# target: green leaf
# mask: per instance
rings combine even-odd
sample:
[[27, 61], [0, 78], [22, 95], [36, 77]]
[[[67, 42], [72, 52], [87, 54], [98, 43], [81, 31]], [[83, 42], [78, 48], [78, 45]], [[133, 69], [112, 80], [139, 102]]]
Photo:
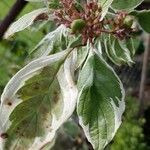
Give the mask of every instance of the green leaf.
[[61, 8], [61, 4], [60, 4], [59, 0], [51, 0], [50, 2], [49, 0], [48, 7], [51, 9], [57, 9]]
[[144, 10], [142, 11], [135, 11], [131, 13], [133, 15], [137, 18], [138, 22], [144, 31], [148, 32], [149, 34], [150, 32], [150, 10]]
[[44, 2], [44, 3], [49, 9], [54, 10], [62, 8], [62, 3], [61, 5], [60, 0], [40, 0]]
[[86, 45], [88, 46], [80, 47], [77, 51], [77, 59], [76, 68], [78, 68], [82, 67], [82, 66], [86, 59], [88, 55], [89, 49], [89, 44]]
[[79, 122], [83, 129], [87, 138], [92, 145], [95, 150], [101, 150], [111, 141], [115, 134], [121, 123], [121, 117], [125, 107], [124, 100], [124, 90], [122, 84], [117, 76], [113, 70], [104, 60], [100, 54], [99, 56], [92, 51], [94, 51], [91, 47], [91, 51], [89, 55], [79, 76], [78, 84], [79, 94], [78, 102], [77, 106], [77, 110], [79, 118]]
[[[76, 104], [77, 90], [73, 80], [74, 68], [74, 61], [72, 58], [72, 54], [68, 55], [71, 52], [67, 50], [50, 56], [43, 57], [31, 62], [16, 74], [10, 81], [7, 85], [3, 93], [1, 98], [0, 115], [0, 136], [1, 134], [0, 143], [0, 149], [6, 150], [9, 149], [39, 149], [43, 147], [47, 143], [52, 141], [58, 128], [70, 117], [74, 110]], [[4, 138], [4, 135], [7, 135], [7, 138]], [[67, 55], [69, 57], [66, 59]]]
[[4, 37], [6, 39], [11, 36], [17, 32], [21, 31], [27, 28], [33, 24], [35, 19], [37, 19], [35, 18], [41, 14], [46, 13], [48, 13], [48, 9], [46, 8], [41, 8], [36, 10], [35, 10], [27, 14], [26, 14], [19, 19], [11, 25], [5, 34]]
[[99, 0], [100, 5], [102, 8], [102, 18], [104, 18], [107, 13], [109, 8], [111, 5], [113, 1], [114, 0]]
[[[104, 43], [105, 49], [107, 55], [110, 59], [111, 61], [117, 65], [122, 65], [120, 64], [128, 63], [129, 65], [133, 63], [132, 58], [131, 58], [134, 52], [133, 45], [129, 45], [129, 43], [127, 46], [127, 40], [122, 40], [122, 41], [119, 40], [112, 36], [109, 36], [108, 40], [107, 38], [104, 39]], [[128, 39], [129, 42], [131, 40], [129, 39]]]
[[117, 10], [132, 10], [142, 3], [144, 0], [114, 0], [112, 4], [112, 8], [113, 8]]
[[133, 58], [135, 54], [136, 50], [136, 48], [135, 48], [137, 43], [134, 42], [138, 39], [136, 39], [130, 38], [126, 40], [126, 45], [130, 52], [131, 58]]
[[68, 47], [70, 48], [81, 47], [82, 43], [82, 39], [81, 35], [80, 35], [76, 37], [72, 36], [68, 37], [69, 42], [68, 43]]
[[85, 5], [87, 2], [87, 0], [75, 0], [75, 3], [81, 5], [81, 7]]
[[95, 47], [97, 51], [101, 56], [102, 53], [102, 39], [104, 38], [105, 39], [102, 34], [102, 37], [98, 37], [95, 41]]
[[68, 35], [68, 30], [64, 25], [60, 25], [57, 29], [47, 34], [39, 43], [32, 51], [31, 54], [34, 58], [38, 58], [42, 56], [46, 56], [52, 53], [58, 52], [66, 49], [67, 48], [66, 44], [67, 46], [67, 40], [66, 42], [67, 38], [66, 38]]

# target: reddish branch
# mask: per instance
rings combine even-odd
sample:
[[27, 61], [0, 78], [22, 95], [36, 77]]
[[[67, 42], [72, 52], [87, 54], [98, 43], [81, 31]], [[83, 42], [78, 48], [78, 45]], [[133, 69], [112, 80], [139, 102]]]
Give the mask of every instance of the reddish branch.
[[0, 38], [1, 40], [3, 36], [6, 31], [10, 25], [16, 18], [21, 11], [27, 3], [27, 1], [23, 0], [17, 0], [14, 4], [10, 10], [8, 14], [4, 19], [4, 20], [1, 21], [0, 26]]

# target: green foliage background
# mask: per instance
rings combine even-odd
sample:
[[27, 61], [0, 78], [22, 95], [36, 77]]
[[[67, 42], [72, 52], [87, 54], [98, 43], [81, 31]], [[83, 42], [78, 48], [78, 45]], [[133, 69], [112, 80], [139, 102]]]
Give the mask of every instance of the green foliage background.
[[145, 119], [143, 118], [137, 118], [138, 108], [138, 106], [137, 99], [131, 97], [127, 97], [126, 100], [126, 110], [123, 119], [123, 123], [117, 133], [111, 146], [111, 150], [128, 150], [126, 149], [135, 150], [146, 150], [150, 149], [144, 140], [144, 136], [142, 127], [145, 121]]

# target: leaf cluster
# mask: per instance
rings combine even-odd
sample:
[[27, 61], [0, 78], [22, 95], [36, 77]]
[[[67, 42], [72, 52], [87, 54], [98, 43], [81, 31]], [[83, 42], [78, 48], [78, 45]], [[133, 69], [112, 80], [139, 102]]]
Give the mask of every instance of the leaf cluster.
[[[122, 122], [122, 115], [125, 109], [125, 94], [123, 86], [120, 80], [112, 68], [108, 63], [105, 58], [109, 58], [112, 62], [118, 65], [125, 63], [132, 65], [133, 61], [132, 59], [135, 53], [134, 43], [132, 37], [127, 34], [128, 32], [124, 34], [127, 38], [121, 39], [114, 35], [103, 32], [98, 37], [93, 37], [92, 41], [87, 39], [86, 43], [82, 44], [82, 36], [79, 34], [71, 34], [71, 30], [64, 23], [55, 28], [44, 37], [31, 52], [33, 59], [24, 67], [13, 76], [7, 84], [1, 97], [0, 116], [0, 149], [6, 150], [13, 149], [43, 150], [51, 148], [54, 143], [57, 131], [70, 117], [76, 108], [78, 114], [79, 122], [88, 140], [92, 145], [95, 150], [102, 150], [111, 142]], [[128, 15], [134, 17], [133, 23], [126, 22], [133, 25], [136, 23], [147, 32], [150, 32], [149, 25], [150, 15], [149, 10], [137, 11], [134, 10], [138, 5], [142, 3], [142, 0], [127, 1], [109, 0], [100, 0], [96, 3], [102, 7], [100, 19], [105, 20], [112, 19], [116, 16], [118, 11], [122, 10], [126, 11]], [[40, 2], [46, 5], [44, 8], [40, 8], [25, 15], [12, 24], [3, 38], [7, 38], [17, 32], [21, 31], [34, 25], [41, 24], [55, 23], [55, 13], [56, 9], [61, 9], [62, 5], [59, 4], [66, 2], [65, 0], [60, 1], [56, 0], [50, 1], [46, 0], [27, 0], [34, 2]], [[77, 1], [78, 6], [81, 8], [85, 6], [86, 1]], [[116, 33], [122, 37], [122, 28]], [[105, 29], [111, 29], [111, 26], [105, 25]]]

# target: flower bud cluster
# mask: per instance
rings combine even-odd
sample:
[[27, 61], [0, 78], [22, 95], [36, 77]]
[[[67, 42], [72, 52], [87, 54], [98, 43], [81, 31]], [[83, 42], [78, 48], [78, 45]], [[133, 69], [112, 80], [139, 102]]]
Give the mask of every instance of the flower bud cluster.
[[86, 4], [85, 5], [82, 10], [79, 11], [74, 2], [75, 1], [67, 0], [61, 0], [63, 7], [63, 8], [56, 11], [55, 13], [56, 19], [55, 19], [58, 24], [63, 24], [71, 29], [72, 29], [73, 33], [74, 34], [78, 33], [78, 29], [74, 28], [76, 29], [72, 28], [79, 25], [71, 25], [78, 21], [75, 20], [80, 20], [80, 23], [81, 25], [81, 22], [84, 22], [85, 25], [84, 26], [81, 31], [81, 29], [80, 28], [80, 33], [82, 36], [83, 43], [84, 45], [87, 41], [88, 39], [91, 43], [93, 39], [94, 38], [100, 35], [101, 31], [100, 31], [102, 27], [102, 22], [100, 21], [101, 15], [101, 9], [96, 2], [92, 1]]
[[132, 29], [133, 22], [133, 18], [130, 16], [125, 12], [118, 12], [114, 18], [106, 19], [102, 22], [104, 22], [104, 25], [109, 25], [109, 26], [111, 29], [111, 33], [116, 37], [121, 40], [125, 39], [131, 36], [131, 35], [134, 31], [133, 27]]
[[[101, 20], [102, 10], [98, 3], [93, 0], [90, 0], [92, 1], [86, 3], [82, 8], [83, 9], [79, 9], [75, 1], [73, 0], [60, 0], [60, 2], [62, 6], [62, 8], [55, 11], [55, 20], [57, 23], [58, 24], [64, 24], [64, 25], [72, 30], [72, 34], [81, 34], [83, 44], [86, 44], [88, 40], [92, 43], [95, 38], [101, 35], [102, 32], [112, 34], [116, 37], [122, 40], [130, 36], [130, 35], [133, 31], [133, 30], [130, 25], [132, 23], [128, 23], [128, 21], [126, 26], [125, 24], [125, 20], [127, 16], [127, 13], [123, 12], [117, 13], [115, 17], [116, 18], [105, 19]], [[109, 26], [109, 30], [107, 27], [107, 29], [104, 27]]]

